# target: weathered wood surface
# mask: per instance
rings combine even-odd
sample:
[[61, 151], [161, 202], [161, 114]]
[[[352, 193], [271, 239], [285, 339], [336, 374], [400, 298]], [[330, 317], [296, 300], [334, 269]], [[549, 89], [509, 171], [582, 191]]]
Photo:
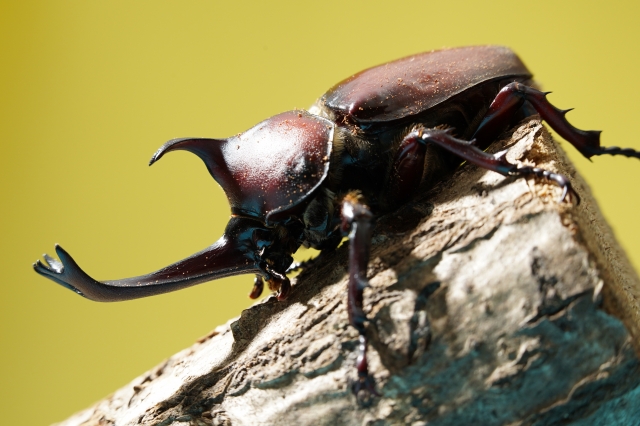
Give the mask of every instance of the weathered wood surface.
[[582, 199], [580, 206], [557, 202], [561, 190], [553, 185], [531, 179], [507, 179], [468, 165], [420, 199], [377, 223], [369, 272], [371, 288], [365, 291], [365, 308], [371, 321], [368, 329], [372, 344], [368, 356], [382, 396], [369, 408], [359, 408], [348, 389], [354, 374], [356, 331], [348, 325], [346, 309], [346, 246], [324, 257], [296, 279], [290, 300], [279, 303], [272, 297], [243, 312], [241, 317], [217, 328], [210, 338], [181, 352], [92, 407], [68, 419], [61, 425], [396, 425], [492, 425], [521, 424], [627, 425], [640, 424], [640, 365], [632, 344], [640, 338], [640, 282], [611, 234], [587, 188], [538, 120], [533, 119], [520, 125], [512, 136], [493, 149], [516, 142], [507, 155], [510, 161], [522, 160], [569, 175]]

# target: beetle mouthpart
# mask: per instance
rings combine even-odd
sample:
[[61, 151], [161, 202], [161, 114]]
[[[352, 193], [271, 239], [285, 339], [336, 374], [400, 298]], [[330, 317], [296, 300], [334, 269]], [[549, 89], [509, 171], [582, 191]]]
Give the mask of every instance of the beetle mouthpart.
[[267, 273], [269, 274], [269, 278], [266, 281], [268, 286], [271, 291], [276, 292], [277, 300], [282, 301], [286, 299], [289, 295], [291, 291], [291, 284], [289, 279], [286, 274], [282, 274], [274, 270], [267, 265], [265, 268]]
[[272, 277], [266, 280], [267, 287], [268, 287], [270, 291], [274, 292], [278, 292], [280, 289], [280, 281], [275, 279]]
[[285, 277], [285, 279], [281, 282], [280, 289], [276, 296], [278, 301], [282, 301], [287, 299], [291, 291], [291, 284], [289, 279]]
[[249, 294], [249, 298], [254, 299], [256, 299], [260, 297], [263, 291], [264, 287], [264, 281], [262, 277], [263, 276], [257, 275], [256, 276], [254, 280], [254, 286], [252, 290]]

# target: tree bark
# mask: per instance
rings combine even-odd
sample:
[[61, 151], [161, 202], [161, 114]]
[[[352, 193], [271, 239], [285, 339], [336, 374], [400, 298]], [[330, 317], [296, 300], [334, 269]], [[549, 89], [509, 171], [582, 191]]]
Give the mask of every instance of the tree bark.
[[244, 311], [241, 316], [214, 330], [210, 335], [61, 425], [361, 425], [480, 425], [636, 424], [640, 416], [640, 370], [637, 353], [640, 348], [640, 282], [600, 214], [588, 188], [536, 118], [523, 122], [492, 147], [493, 152], [511, 146], [506, 158], [559, 172], [570, 177], [582, 203], [558, 202], [560, 189], [546, 181], [508, 178], [467, 165], [429, 192], [378, 221], [374, 235], [369, 270], [370, 288], [365, 290], [364, 305], [368, 317], [369, 361], [381, 396], [368, 408], [358, 407], [348, 384], [355, 376], [356, 331], [348, 325], [346, 308], [347, 248], [326, 254], [294, 280], [292, 295], [283, 303], [271, 297]]

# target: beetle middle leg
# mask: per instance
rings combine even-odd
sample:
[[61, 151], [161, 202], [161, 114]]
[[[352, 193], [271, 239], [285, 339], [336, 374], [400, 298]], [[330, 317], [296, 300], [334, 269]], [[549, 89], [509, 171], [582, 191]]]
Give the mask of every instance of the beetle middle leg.
[[477, 147], [475, 143], [458, 139], [452, 136], [450, 129], [431, 129], [417, 128], [408, 134], [404, 139], [414, 139], [422, 141], [422, 143], [432, 143], [454, 154], [470, 163], [501, 174], [505, 176], [521, 176], [523, 177], [532, 175], [552, 181], [563, 189], [560, 201], [564, 200], [568, 193], [579, 202], [579, 198], [573, 189], [569, 180], [565, 176], [536, 167], [524, 166], [520, 167], [507, 161], [505, 157], [506, 151], [495, 154], [490, 154], [483, 151]]
[[542, 92], [518, 82], [513, 82], [502, 88], [490, 106], [488, 111], [473, 137], [477, 140], [478, 146], [484, 149], [498, 136], [500, 132], [506, 129], [515, 114], [525, 102], [531, 105], [550, 126], [577, 149], [584, 157], [588, 158], [598, 155], [620, 155], [631, 157], [640, 158], [640, 152], [629, 148], [605, 147], [600, 147], [600, 131], [585, 131], [576, 128], [567, 121], [565, 115], [572, 109], [564, 110], [558, 109], [547, 100], [546, 95], [550, 92]]
[[356, 364], [358, 376], [357, 381], [353, 382], [351, 387], [359, 403], [364, 406], [371, 404], [373, 396], [380, 396], [375, 389], [375, 381], [368, 371], [368, 365], [366, 352], [367, 348], [367, 340], [365, 326], [367, 319], [363, 309], [363, 290], [369, 285], [366, 277], [370, 251], [372, 230], [374, 222], [372, 213], [360, 194], [354, 192], [347, 195], [343, 201], [341, 214], [342, 218], [341, 230], [344, 234], [348, 233], [349, 243], [349, 266], [348, 299], [347, 309], [350, 323], [359, 333], [358, 355]]

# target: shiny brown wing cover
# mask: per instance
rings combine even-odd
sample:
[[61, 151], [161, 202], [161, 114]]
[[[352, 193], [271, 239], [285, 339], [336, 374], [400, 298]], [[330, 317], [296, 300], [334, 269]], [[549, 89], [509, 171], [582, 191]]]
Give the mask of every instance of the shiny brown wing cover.
[[439, 50], [410, 56], [362, 71], [333, 86], [319, 101], [339, 116], [345, 116], [357, 124], [393, 121], [423, 112], [480, 83], [491, 80], [511, 77], [530, 78], [531, 74], [516, 54], [507, 47], [499, 46], [474, 46]]

